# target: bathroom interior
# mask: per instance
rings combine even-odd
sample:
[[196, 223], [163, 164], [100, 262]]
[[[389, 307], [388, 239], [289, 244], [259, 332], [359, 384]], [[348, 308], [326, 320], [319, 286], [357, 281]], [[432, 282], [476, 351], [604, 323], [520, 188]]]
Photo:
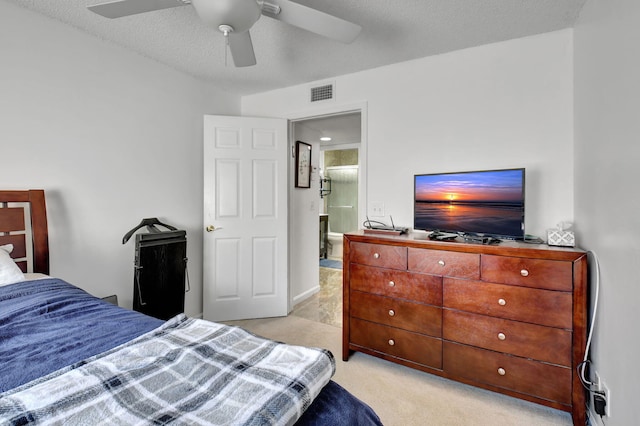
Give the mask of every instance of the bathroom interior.
[[[319, 170], [320, 186], [320, 195], [321, 199], [320, 206], [321, 225], [320, 230], [320, 257], [333, 260], [342, 260], [342, 238], [344, 233], [358, 230], [358, 148], [345, 149], [333, 148], [321, 150]], [[327, 222], [323, 227], [323, 220]]]

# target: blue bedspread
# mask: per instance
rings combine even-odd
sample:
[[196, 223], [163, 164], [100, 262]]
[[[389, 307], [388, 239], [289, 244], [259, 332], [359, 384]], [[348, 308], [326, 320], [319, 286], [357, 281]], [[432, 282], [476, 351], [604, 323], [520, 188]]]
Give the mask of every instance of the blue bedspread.
[[0, 392], [7, 390], [121, 344], [160, 326], [163, 321], [107, 303], [59, 279], [42, 279], [0, 287]]
[[[115, 347], [162, 325], [163, 321], [107, 303], [59, 279], [44, 279], [8, 285], [0, 288], [0, 393], [77, 362]], [[296, 425], [381, 425], [379, 418], [370, 408], [334, 382], [330, 381]]]

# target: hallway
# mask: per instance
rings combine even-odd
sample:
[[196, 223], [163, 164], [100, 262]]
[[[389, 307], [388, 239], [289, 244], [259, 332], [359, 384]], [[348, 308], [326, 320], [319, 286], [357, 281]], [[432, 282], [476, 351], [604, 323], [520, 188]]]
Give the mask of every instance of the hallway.
[[314, 321], [340, 328], [342, 327], [342, 269], [320, 267], [320, 291], [307, 299], [294, 306], [292, 315]]

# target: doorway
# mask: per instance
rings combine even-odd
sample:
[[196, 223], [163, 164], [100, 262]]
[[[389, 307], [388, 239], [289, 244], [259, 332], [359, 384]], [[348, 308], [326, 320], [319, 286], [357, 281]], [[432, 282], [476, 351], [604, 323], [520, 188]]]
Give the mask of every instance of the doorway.
[[[298, 120], [293, 123], [293, 140], [301, 140], [313, 145], [312, 163], [313, 167], [312, 186], [317, 204], [315, 223], [317, 224], [316, 241], [307, 241], [306, 245], [313, 244], [313, 250], [296, 250], [294, 241], [291, 245], [291, 265], [313, 264], [313, 268], [307, 269], [306, 273], [316, 273], [308, 279], [315, 281], [314, 288], [304, 295], [300, 288], [296, 289], [296, 280], [293, 278], [291, 289], [293, 314], [315, 321], [341, 327], [342, 297], [342, 233], [356, 231], [359, 227], [364, 192], [361, 184], [363, 180], [363, 113], [359, 110]], [[320, 226], [323, 215], [328, 221], [328, 237], [325, 243], [326, 257], [321, 256], [323, 244]], [[307, 199], [303, 208], [292, 206], [293, 211], [299, 212], [310, 205]], [[297, 194], [292, 199], [299, 199], [301, 195]], [[296, 235], [295, 229], [290, 233]]]

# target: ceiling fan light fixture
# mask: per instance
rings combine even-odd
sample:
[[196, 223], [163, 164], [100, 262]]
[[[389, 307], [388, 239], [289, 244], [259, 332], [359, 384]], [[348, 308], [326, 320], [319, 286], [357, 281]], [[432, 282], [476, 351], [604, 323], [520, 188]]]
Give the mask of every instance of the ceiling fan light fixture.
[[261, 10], [256, 0], [192, 0], [192, 4], [202, 21], [211, 26], [218, 28], [222, 25], [227, 25], [233, 27], [235, 33], [241, 33], [250, 29], [261, 16]]

